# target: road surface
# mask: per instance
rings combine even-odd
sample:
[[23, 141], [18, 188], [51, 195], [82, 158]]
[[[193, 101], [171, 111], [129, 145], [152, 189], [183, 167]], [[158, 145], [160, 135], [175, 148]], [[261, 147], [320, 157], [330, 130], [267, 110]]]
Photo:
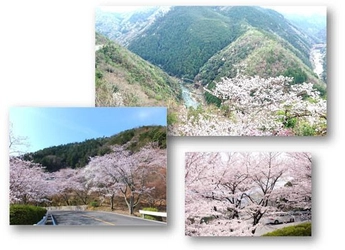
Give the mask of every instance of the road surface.
[[165, 226], [167, 223], [143, 219], [138, 217], [122, 215], [109, 212], [91, 211], [63, 211], [54, 210], [48, 212], [53, 215], [55, 219], [57, 226], [68, 226], [72, 225], [81, 226]]

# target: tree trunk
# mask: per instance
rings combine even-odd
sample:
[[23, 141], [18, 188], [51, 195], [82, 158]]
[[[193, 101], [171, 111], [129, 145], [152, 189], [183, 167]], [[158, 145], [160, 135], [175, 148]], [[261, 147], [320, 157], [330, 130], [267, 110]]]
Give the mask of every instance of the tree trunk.
[[130, 196], [129, 207], [129, 214], [132, 215], [133, 215], [134, 211], [134, 196], [132, 195]]
[[113, 212], [114, 208], [114, 195], [113, 193], [110, 200], [111, 205], [111, 209]]

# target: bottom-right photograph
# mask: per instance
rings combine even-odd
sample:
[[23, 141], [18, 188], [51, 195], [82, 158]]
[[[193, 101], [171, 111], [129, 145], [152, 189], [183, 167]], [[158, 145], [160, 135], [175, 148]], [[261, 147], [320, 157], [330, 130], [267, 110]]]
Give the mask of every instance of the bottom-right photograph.
[[208, 237], [213, 236], [240, 236], [266, 237], [275, 236], [312, 236], [312, 155], [307, 152], [186, 152], [185, 157], [185, 235], [193, 237], [204, 236]]

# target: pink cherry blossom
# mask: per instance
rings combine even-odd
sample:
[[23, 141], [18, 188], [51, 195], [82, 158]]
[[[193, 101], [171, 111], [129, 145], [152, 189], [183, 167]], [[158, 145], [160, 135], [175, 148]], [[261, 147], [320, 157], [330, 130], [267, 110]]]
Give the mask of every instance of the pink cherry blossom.
[[244, 152], [238, 153], [216, 152], [191, 152], [186, 154], [185, 185], [185, 213], [186, 217], [185, 226], [186, 235], [193, 236], [250, 236], [254, 235], [256, 228], [264, 222], [265, 215], [273, 211], [311, 208], [311, 157], [309, 153], [256, 152], [248, 153]]
[[[200, 109], [196, 114], [185, 108], [181, 108], [179, 112], [179, 122], [169, 126], [169, 135], [180, 136], [289, 136], [294, 134], [287, 124], [291, 119], [296, 119], [296, 124], [302, 127], [305, 124], [312, 128], [316, 135], [326, 135], [327, 117], [326, 100], [320, 97], [319, 93], [313, 87], [312, 83], [306, 83], [291, 85], [292, 78], [281, 76], [267, 79], [256, 76], [254, 77], [246, 77], [240, 75], [234, 78], [225, 78], [218, 82], [211, 93], [222, 101], [222, 108], [226, 108], [227, 112], [226, 116], [219, 110], [205, 106]], [[204, 90], [210, 91], [205, 86]]]

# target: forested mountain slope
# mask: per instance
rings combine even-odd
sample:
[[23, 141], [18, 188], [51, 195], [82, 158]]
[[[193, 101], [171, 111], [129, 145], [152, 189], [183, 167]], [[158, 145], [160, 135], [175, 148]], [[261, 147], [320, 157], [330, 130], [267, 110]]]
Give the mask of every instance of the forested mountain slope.
[[227, 77], [233, 78], [240, 73], [244, 75], [251, 76], [257, 75], [264, 78], [281, 76], [279, 75], [294, 77], [293, 83], [296, 84], [306, 82], [311, 82], [323, 94], [325, 94], [325, 83], [320, 80], [314, 73], [312, 69], [302, 62], [302, 60], [292, 51], [296, 50], [288, 43], [285, 40], [279, 39], [275, 36], [263, 30], [252, 28], [247, 31], [241, 36], [229, 45], [210, 58], [201, 68], [198, 74], [195, 78], [196, 81], [205, 86], [206, 84], [211, 90], [214, 82], [219, 82], [222, 78]]
[[165, 106], [167, 101], [178, 102], [181, 100], [181, 90], [178, 81], [171, 77], [156, 66], [149, 63], [120, 45], [112, 41], [97, 33], [96, 34], [96, 69], [95, 73], [96, 89], [96, 106]]
[[131, 42], [128, 47], [130, 50], [156, 65], [158, 65], [170, 74], [191, 79], [193, 79], [198, 73], [200, 68], [215, 54], [233, 42], [248, 31], [254, 28], [261, 31], [265, 31], [278, 39], [284, 40], [288, 49], [305, 64], [310, 68], [309, 53], [311, 46], [311, 39], [286, 20], [281, 14], [272, 10], [265, 9], [258, 7], [245, 6], [225, 7], [191, 6], [179, 6], [173, 8], [165, 15], [148, 27], [146, 31]]
[[170, 7], [166, 6], [153, 6], [149, 7], [144, 7], [132, 12], [119, 13], [117, 12], [109, 12], [105, 11], [100, 8], [96, 8], [96, 16], [95, 25], [96, 31], [112, 40], [116, 40], [121, 45], [125, 46], [135, 37], [140, 35], [151, 24], [158, 18], [164, 15], [169, 11]]
[[142, 127], [136, 128], [124, 131], [112, 136], [86, 140], [82, 142], [71, 143], [63, 145], [59, 145], [43, 149], [36, 152], [26, 154], [23, 156], [25, 160], [32, 160], [33, 162], [42, 164], [50, 172], [57, 171], [63, 168], [80, 168], [85, 166], [89, 161], [91, 157], [104, 155], [111, 152], [111, 146], [116, 145], [124, 145], [126, 149], [135, 152], [149, 143], [154, 143], [165, 150], [166, 146], [166, 127], [160, 126], [144, 126]]
[[242, 30], [241, 26], [232, 25], [225, 16], [220, 15], [211, 8], [205, 7], [174, 7], [172, 10], [149, 27], [142, 36], [135, 39], [129, 44], [128, 48], [145, 59], [159, 66], [170, 74], [175, 75], [179, 77], [192, 78], [197, 74], [198, 70], [206, 61], [211, 56], [232, 41]]

